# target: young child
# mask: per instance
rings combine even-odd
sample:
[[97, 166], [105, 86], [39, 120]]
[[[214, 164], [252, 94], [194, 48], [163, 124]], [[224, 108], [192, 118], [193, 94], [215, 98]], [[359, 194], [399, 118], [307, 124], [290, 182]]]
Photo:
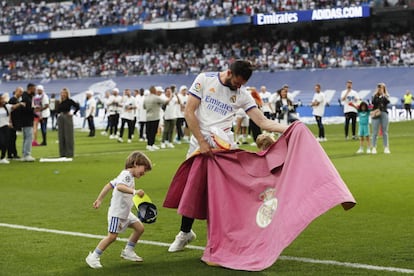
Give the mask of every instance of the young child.
[[108, 235], [99, 242], [94, 252], [90, 252], [86, 259], [86, 263], [92, 268], [101, 268], [100, 257], [110, 244], [115, 241], [119, 234], [125, 231], [127, 227], [133, 228], [133, 232], [130, 236], [127, 244], [121, 253], [121, 257], [127, 260], [138, 262], [142, 262], [144, 260], [136, 254], [134, 249], [137, 242], [144, 231], [144, 227], [141, 221], [131, 211], [133, 204], [132, 198], [136, 194], [141, 197], [146, 193], [141, 189], [135, 190], [134, 178], [139, 178], [152, 169], [152, 164], [149, 158], [144, 154], [138, 151], [133, 151], [128, 157], [125, 164], [125, 169], [114, 179], [104, 186], [98, 197], [93, 204], [93, 208], [99, 208], [107, 193], [112, 189], [112, 196], [110, 206], [108, 210]]
[[357, 152], [355, 153], [359, 154], [364, 152], [364, 141], [366, 144], [366, 153], [369, 154], [371, 153], [370, 134], [369, 125], [370, 111], [367, 103], [363, 101], [362, 101], [357, 108], [358, 108], [358, 119], [359, 123], [358, 128], [358, 134], [360, 138], [360, 146]]
[[272, 135], [270, 134], [260, 134], [256, 139], [256, 144], [259, 150], [262, 151], [266, 150], [267, 149], [276, 141]]

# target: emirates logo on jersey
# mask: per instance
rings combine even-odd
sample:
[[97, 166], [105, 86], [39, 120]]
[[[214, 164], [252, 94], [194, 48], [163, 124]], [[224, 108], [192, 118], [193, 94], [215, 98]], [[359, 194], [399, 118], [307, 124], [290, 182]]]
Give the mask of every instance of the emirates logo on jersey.
[[236, 95], [234, 95], [230, 97], [230, 101], [231, 103], [235, 103], [237, 98]]
[[272, 188], [268, 188], [263, 192], [259, 195], [259, 197], [263, 202], [263, 203], [259, 208], [259, 209], [256, 215], [256, 222], [259, 227], [264, 228], [266, 227], [271, 223], [278, 206], [278, 201], [276, 197], [275, 198], [276, 190], [277, 189]]

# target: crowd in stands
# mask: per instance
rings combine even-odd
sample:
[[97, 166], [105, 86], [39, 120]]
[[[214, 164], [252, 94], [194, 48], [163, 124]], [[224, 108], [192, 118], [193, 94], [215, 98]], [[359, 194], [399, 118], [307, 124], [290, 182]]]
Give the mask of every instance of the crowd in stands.
[[29, 1], [23, 1], [18, 5], [11, 4], [7, 1], [0, 1], [0, 35], [16, 35], [64, 30], [74, 30], [92, 28], [98, 28], [117, 25], [124, 26], [155, 22], [197, 20], [219, 18], [226, 18], [238, 15], [250, 15], [258, 13], [269, 13], [290, 10], [305, 10], [319, 8], [341, 7], [354, 5], [369, 4], [372, 0], [268, 0], [264, 1], [240, 0], [202, 0], [198, 1], [170, 0], [103, 0], [99, 1], [87, 0], [69, 1], [52, 3]]
[[245, 40], [237, 42], [219, 41], [214, 43], [196, 44], [191, 42], [171, 44], [150, 49], [140, 49], [136, 47], [124, 48], [106, 48], [102, 46], [93, 50], [82, 49], [68, 53], [58, 51], [51, 53], [44, 52], [14, 53], [0, 56], [0, 66], [3, 80], [49, 79], [124, 76], [133, 75], [174, 74], [197, 73], [204, 71], [218, 71], [223, 69], [235, 58], [250, 59], [259, 71], [269, 71], [314, 68], [328, 68], [360, 66], [414, 66], [414, 39], [411, 32], [399, 35], [389, 34], [375, 34], [359, 38], [346, 36], [339, 40], [334, 40], [327, 36], [320, 37], [314, 41], [296, 40]]

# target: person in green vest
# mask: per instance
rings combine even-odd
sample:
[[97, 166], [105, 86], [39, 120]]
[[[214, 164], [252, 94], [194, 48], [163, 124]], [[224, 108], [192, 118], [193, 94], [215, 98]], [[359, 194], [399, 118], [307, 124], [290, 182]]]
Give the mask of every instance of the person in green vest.
[[412, 104], [413, 96], [408, 89], [404, 95], [403, 99], [404, 103], [404, 108], [406, 111], [406, 119], [410, 118], [411, 120], [412, 118], [411, 106]]

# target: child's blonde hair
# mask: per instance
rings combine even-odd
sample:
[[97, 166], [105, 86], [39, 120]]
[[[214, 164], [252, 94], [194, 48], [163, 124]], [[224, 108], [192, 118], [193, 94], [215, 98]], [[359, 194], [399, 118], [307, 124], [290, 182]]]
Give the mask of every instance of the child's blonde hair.
[[133, 151], [127, 158], [125, 164], [125, 169], [132, 168], [136, 166], [144, 166], [146, 171], [148, 171], [152, 170], [152, 163], [150, 159], [143, 153], [139, 151]]
[[270, 134], [261, 134], [257, 136], [256, 140], [256, 144], [258, 148], [262, 151], [267, 149], [276, 141], [272, 135]]

